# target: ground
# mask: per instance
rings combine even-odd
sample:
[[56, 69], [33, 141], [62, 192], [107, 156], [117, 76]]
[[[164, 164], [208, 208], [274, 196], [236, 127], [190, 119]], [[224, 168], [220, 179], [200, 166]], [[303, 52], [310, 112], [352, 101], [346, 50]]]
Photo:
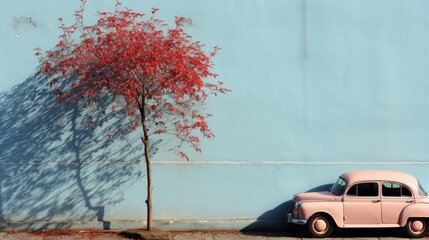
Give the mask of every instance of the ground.
[[[60, 240], [69, 239], [92, 240], [113, 240], [126, 239], [179, 240], [240, 240], [244, 239], [255, 240], [306, 240], [310, 239], [304, 228], [290, 231], [272, 231], [250, 232], [226, 231], [182, 231], [168, 232], [156, 231], [149, 233], [142, 230], [112, 231], [108, 232], [99, 230], [59, 230], [31, 232], [0, 232], [0, 240]], [[350, 239], [357, 240], [399, 240], [397, 239], [409, 240], [401, 229], [387, 229], [383, 230], [375, 229], [350, 229], [348, 230], [339, 230], [329, 239], [344, 240]], [[429, 240], [429, 236], [422, 239]]]

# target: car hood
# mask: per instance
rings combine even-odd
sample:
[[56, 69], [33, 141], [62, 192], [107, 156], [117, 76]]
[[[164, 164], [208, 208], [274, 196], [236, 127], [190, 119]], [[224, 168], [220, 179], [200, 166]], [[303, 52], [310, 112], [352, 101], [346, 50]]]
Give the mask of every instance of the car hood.
[[334, 194], [333, 194], [329, 191], [323, 191], [321, 192], [310, 192], [297, 194], [295, 198], [295, 202], [316, 201], [334, 201], [335, 199]]

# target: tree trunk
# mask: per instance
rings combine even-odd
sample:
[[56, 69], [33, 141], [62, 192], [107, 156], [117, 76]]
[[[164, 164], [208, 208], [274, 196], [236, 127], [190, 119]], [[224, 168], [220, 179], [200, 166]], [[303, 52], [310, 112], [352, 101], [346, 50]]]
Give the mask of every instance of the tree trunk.
[[150, 231], [152, 227], [152, 187], [151, 174], [151, 170], [149, 152], [149, 143], [147, 133], [145, 130], [145, 136], [141, 138], [144, 145], [145, 151], [146, 168], [147, 176], [147, 197], [146, 201], [147, 207], [147, 230]]
[[141, 116], [141, 122], [143, 130], [143, 137], [141, 137], [141, 139], [144, 145], [145, 158], [146, 164], [147, 186], [147, 197], [146, 201], [147, 209], [147, 229], [149, 232], [152, 228], [152, 190], [151, 167], [150, 163], [149, 140], [149, 136], [146, 122], [145, 103], [146, 105], [145, 93], [144, 88], [141, 96], [136, 99], [137, 100]]

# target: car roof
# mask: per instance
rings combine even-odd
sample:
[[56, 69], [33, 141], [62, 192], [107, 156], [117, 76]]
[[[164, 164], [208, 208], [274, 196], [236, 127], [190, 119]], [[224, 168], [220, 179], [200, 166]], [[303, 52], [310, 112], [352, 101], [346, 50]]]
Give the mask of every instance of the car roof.
[[356, 170], [354, 171], [347, 172], [341, 175], [341, 176], [348, 184], [356, 182], [365, 181], [390, 181], [394, 182], [403, 183], [411, 187], [418, 188], [418, 180], [413, 176], [409, 174], [403, 172], [390, 170]]

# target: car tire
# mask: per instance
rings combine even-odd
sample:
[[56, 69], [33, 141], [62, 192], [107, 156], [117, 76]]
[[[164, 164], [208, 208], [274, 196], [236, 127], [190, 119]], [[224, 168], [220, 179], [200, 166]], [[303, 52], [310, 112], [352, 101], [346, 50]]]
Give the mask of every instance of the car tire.
[[408, 235], [413, 238], [421, 238], [427, 235], [428, 231], [428, 223], [426, 219], [420, 218], [410, 218], [407, 222], [405, 228]]
[[315, 214], [308, 220], [307, 225], [308, 229], [310, 233], [313, 237], [321, 238], [330, 236], [332, 233], [334, 229], [334, 227], [333, 223], [330, 219], [330, 218], [325, 215], [321, 214]]

